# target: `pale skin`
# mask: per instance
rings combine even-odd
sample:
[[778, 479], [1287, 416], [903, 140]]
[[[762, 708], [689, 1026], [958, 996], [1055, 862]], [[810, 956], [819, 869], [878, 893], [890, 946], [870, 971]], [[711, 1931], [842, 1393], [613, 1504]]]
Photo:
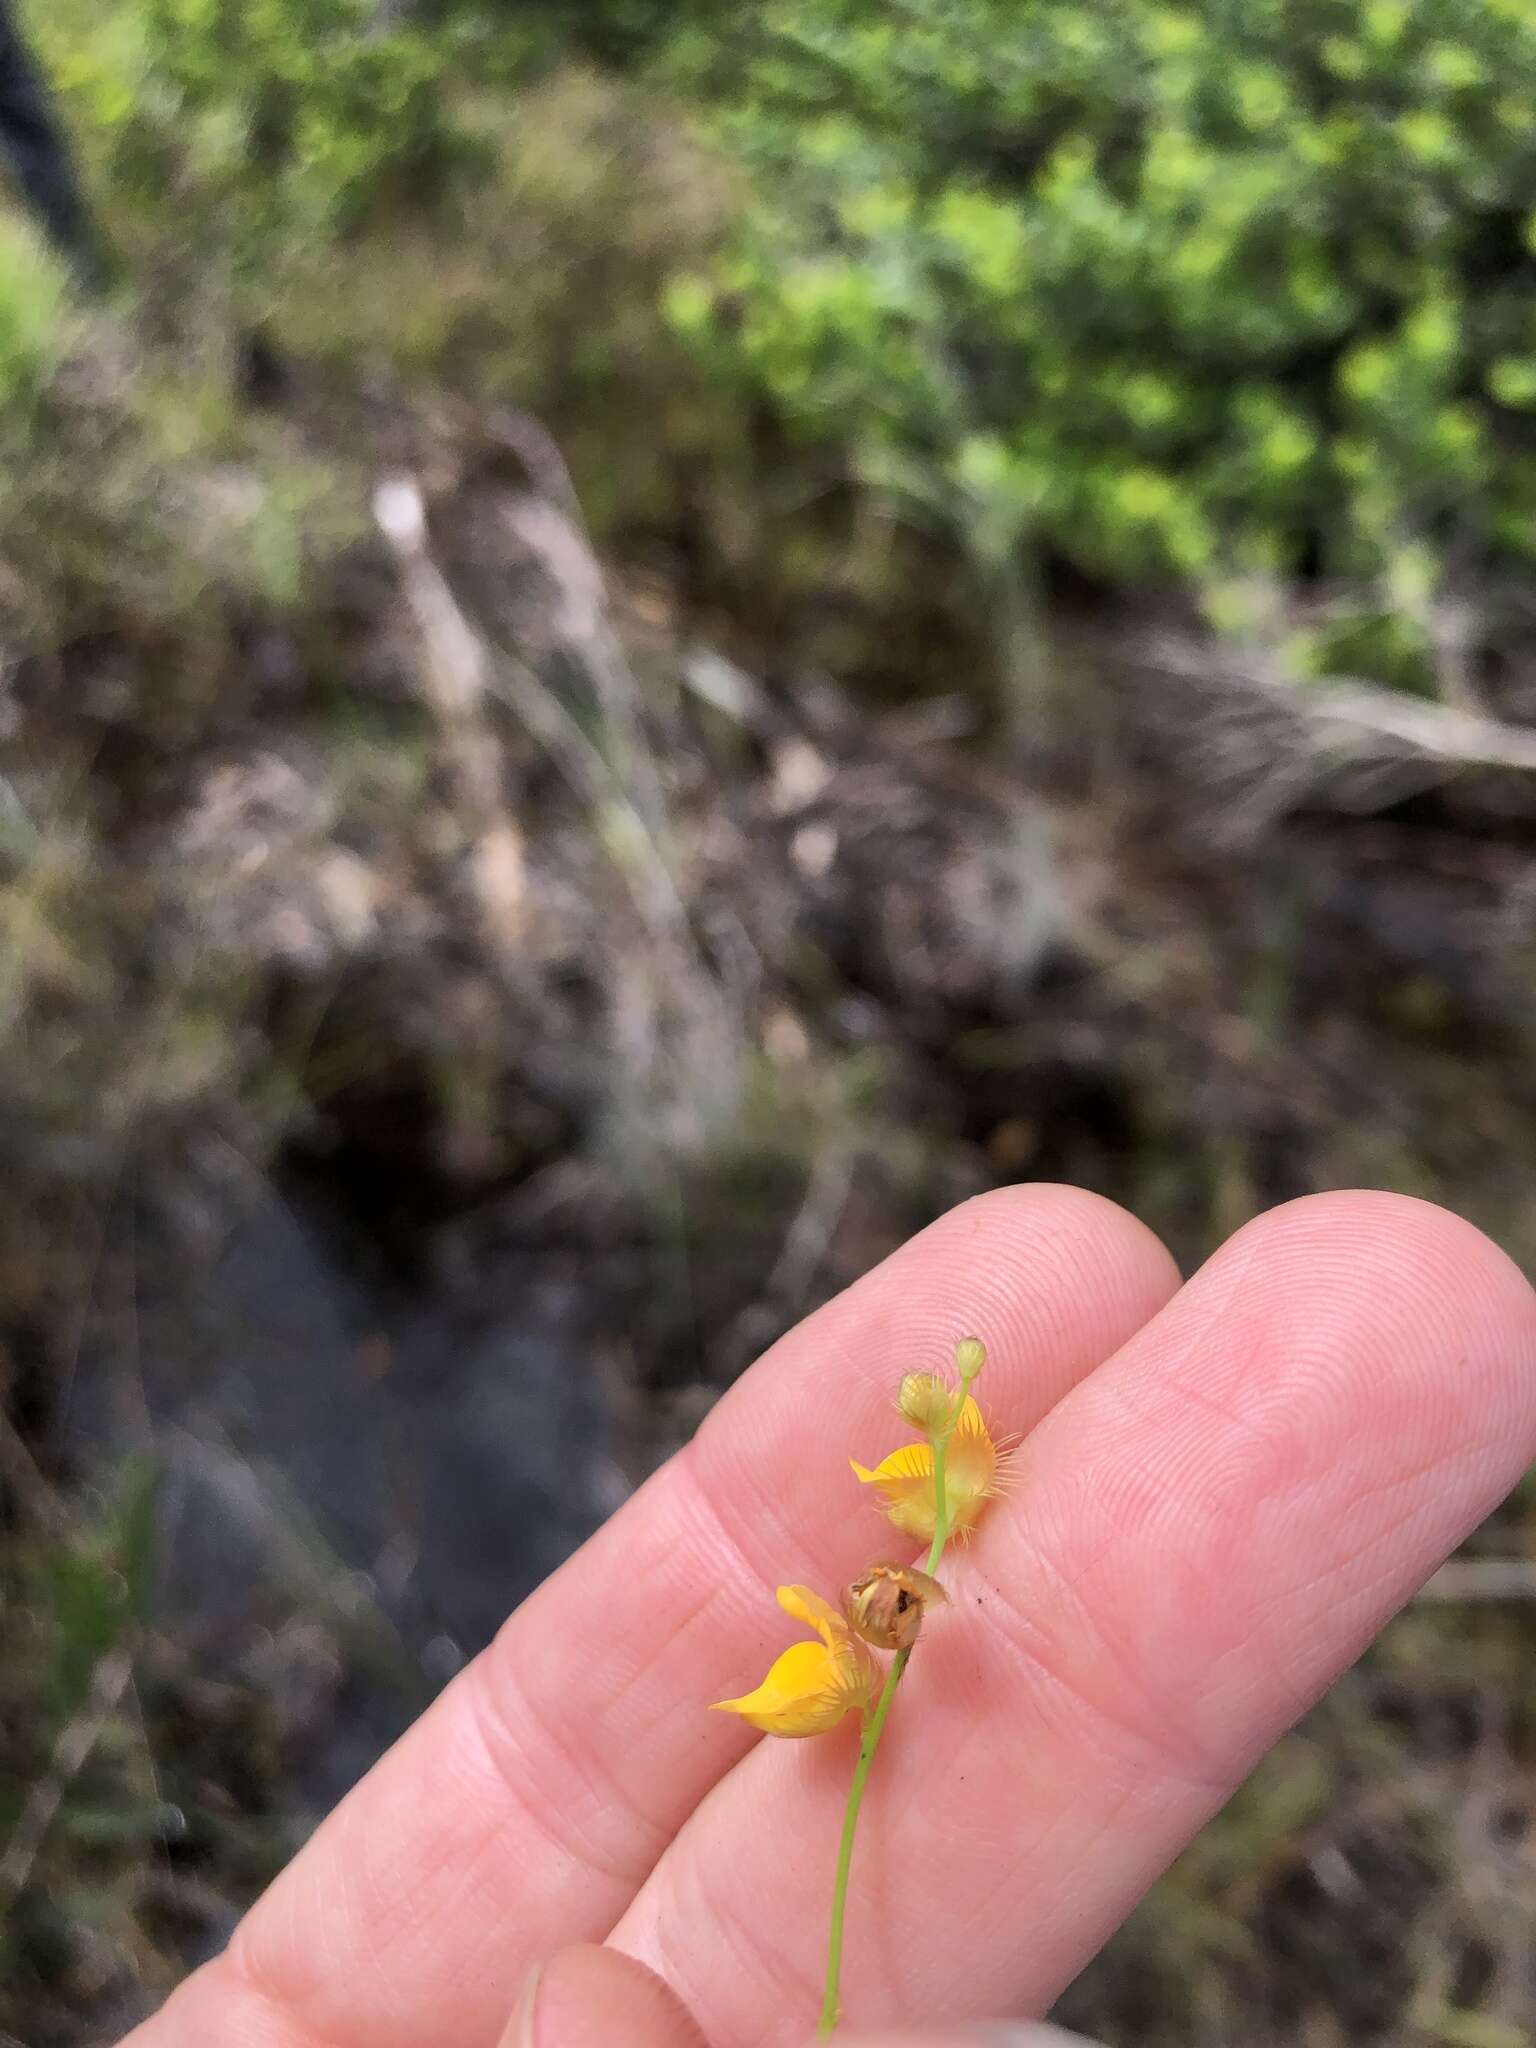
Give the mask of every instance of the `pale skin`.
[[230, 1945], [128, 2039], [137, 2048], [446, 2048], [800, 2048], [816, 2025], [831, 1873], [858, 1728], [793, 1743], [763, 1738], [707, 1704], [750, 1688], [790, 1637], [772, 1589], [796, 1581], [834, 1593], [873, 1559], [909, 1557], [846, 1468], [904, 1439], [890, 1404], [902, 1370], [943, 1367], [961, 1336], [982, 1335], [989, 1361], [976, 1393], [998, 1428], [1024, 1434], [1012, 1491], [943, 1568], [952, 1603], [925, 1632], [887, 1730], [860, 1826], [843, 1982], [848, 2042], [959, 2048], [970, 2020], [1042, 2013], [1188, 1838], [1536, 1457], [1536, 1297], [1505, 1255], [1457, 1217], [1405, 1198], [1360, 1193], [1310, 1197], [1248, 1224], [1183, 1286], [1161, 1244], [1128, 1214], [1080, 1190], [1036, 1186], [1000, 1192], [954, 1210], [775, 1346], [718, 1405], [692, 1443], [536, 1594], [338, 1810], [247, 1917]]

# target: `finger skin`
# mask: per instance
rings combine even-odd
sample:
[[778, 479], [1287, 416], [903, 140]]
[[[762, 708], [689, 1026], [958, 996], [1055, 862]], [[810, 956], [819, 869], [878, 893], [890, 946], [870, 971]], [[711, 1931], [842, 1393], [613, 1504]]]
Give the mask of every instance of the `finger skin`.
[[[746, 1724], [704, 1708], [754, 1683], [789, 1638], [772, 1587], [795, 1580], [832, 1592], [878, 1554], [902, 1550], [847, 1472], [847, 1456], [885, 1452], [906, 1433], [891, 1411], [895, 1384], [904, 1369], [944, 1364], [958, 1338], [979, 1331], [990, 1345], [989, 1401], [1010, 1429], [1026, 1430], [1166, 1302], [1178, 1283], [1170, 1258], [1147, 1230], [1108, 1202], [1068, 1187], [1003, 1190], [951, 1212], [772, 1349], [720, 1403], [695, 1440], [517, 1612], [499, 1637], [347, 1800], [243, 1923], [226, 1955], [197, 1973], [135, 2037], [131, 2048], [317, 2048], [417, 2048], [426, 2039], [489, 2048], [532, 1962], [571, 1942], [604, 1938], [699, 1799], [753, 1747]], [[852, 1729], [826, 1739], [843, 1753]]]
[[499, 2048], [643, 2048], [708, 2048], [703, 2035], [667, 1985], [642, 1966], [616, 1951], [594, 1945], [578, 1945], [560, 1952], [541, 1967], [525, 2009], [515, 2014]]
[[[873, 1774], [854, 1867], [843, 1991], [848, 2018], [865, 2028], [1004, 2011], [1041, 2012], [1266, 1747], [1364, 1647], [1381, 1624], [1516, 1481], [1536, 1450], [1536, 1300], [1516, 1269], [1471, 1227], [1430, 1206], [1380, 1194], [1313, 1197], [1250, 1224], [1144, 1329], [1055, 1409], [1024, 1447], [1013, 1494], [944, 1570], [953, 1605], [925, 1631]], [[801, 2040], [818, 2007], [825, 1934], [808, 1901], [827, 1898], [849, 1764], [829, 1743], [765, 1743], [704, 1801], [611, 1938], [672, 1981], [717, 2048], [765, 2048]]]
[[962, 2022], [947, 2028], [855, 2035], [838, 2034], [839, 2048], [1097, 2048], [1097, 2044], [1046, 2023], [996, 2021]]
[[[571, 1947], [535, 1968], [498, 2048], [635, 2048], [708, 2048], [698, 2026], [667, 1985], [639, 1962], [611, 1948], [586, 1944]], [[868, 2036], [838, 2036], [843, 2048], [1096, 2048], [1082, 2037], [1042, 2023], [996, 2021]]]

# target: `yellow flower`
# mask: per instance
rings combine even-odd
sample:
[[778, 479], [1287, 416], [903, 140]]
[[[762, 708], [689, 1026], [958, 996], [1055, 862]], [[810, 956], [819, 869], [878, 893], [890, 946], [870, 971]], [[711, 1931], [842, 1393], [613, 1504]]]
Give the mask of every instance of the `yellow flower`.
[[796, 1643], [777, 1659], [755, 1692], [714, 1704], [716, 1709], [736, 1713], [766, 1734], [802, 1738], [832, 1729], [851, 1708], [865, 1711], [881, 1674], [875, 1659], [852, 1632], [847, 1619], [812, 1590], [795, 1584], [777, 1588], [778, 1603], [787, 1613], [816, 1631], [821, 1641]]
[[[959, 1536], [973, 1532], [988, 1500], [999, 1491], [999, 1475], [1007, 1454], [993, 1439], [977, 1402], [967, 1395], [948, 1445], [945, 1469], [947, 1510], [950, 1529]], [[872, 1471], [850, 1459], [853, 1471], [863, 1483], [876, 1485], [884, 1495], [889, 1519], [906, 1534], [919, 1541], [931, 1541], [935, 1532], [934, 1450], [930, 1442], [901, 1446]]]

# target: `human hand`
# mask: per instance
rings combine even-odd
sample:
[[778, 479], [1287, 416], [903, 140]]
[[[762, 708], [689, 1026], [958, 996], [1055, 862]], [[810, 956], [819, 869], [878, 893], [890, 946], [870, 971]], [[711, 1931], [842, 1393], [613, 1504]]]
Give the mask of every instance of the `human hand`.
[[1097, 1196], [1047, 1185], [999, 1192], [953, 1211], [784, 1339], [723, 1398], [693, 1441], [540, 1589], [340, 1807], [247, 1917], [224, 1954], [195, 1974], [123, 2048], [717, 2048], [785, 2048], [809, 2039], [818, 2011], [829, 1885], [857, 1729], [779, 1743], [706, 1706], [752, 1681], [784, 1641], [776, 1583], [843, 1584], [882, 1546], [845, 1461], [889, 1435], [892, 1385], [903, 1370], [940, 1363], [973, 1330], [987, 1339], [986, 1408], [1002, 1428], [1026, 1433], [1012, 1491], [944, 1570], [954, 1609], [924, 1639], [871, 1781], [851, 1894], [844, 1996], [850, 2031], [928, 2024], [913, 2048], [959, 2048], [976, 2016], [1040, 2013], [1252, 1765], [1519, 1477], [1536, 1452], [1536, 1297], [1504, 1254], [1455, 1216], [1397, 1196], [1315, 1196], [1253, 1221], [1181, 1288], [1168, 1255], [1144, 1227]]

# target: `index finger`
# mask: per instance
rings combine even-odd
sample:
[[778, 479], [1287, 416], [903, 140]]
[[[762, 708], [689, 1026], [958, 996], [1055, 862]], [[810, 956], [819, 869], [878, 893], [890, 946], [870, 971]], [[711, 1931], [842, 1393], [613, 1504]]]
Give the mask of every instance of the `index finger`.
[[831, 1590], [867, 1562], [876, 1525], [858, 1488], [828, 1483], [842, 1457], [890, 1447], [894, 1381], [906, 1367], [942, 1363], [960, 1336], [985, 1331], [991, 1404], [1012, 1428], [1029, 1428], [1171, 1297], [1178, 1275], [1152, 1233], [1113, 1205], [1075, 1189], [1040, 1187], [1004, 1191], [954, 1210], [772, 1349], [719, 1405], [696, 1439], [516, 1613], [499, 1637], [349, 1797], [241, 1926], [229, 1951], [192, 1979], [130, 2043], [136, 2048], [198, 2048], [211, 2039], [245, 2048], [409, 2048], [451, 2038], [469, 2048], [495, 2041], [530, 1961], [562, 1944], [607, 1934], [697, 1803], [753, 1744], [744, 1725], [700, 1710], [783, 1643], [771, 1586], [796, 1577]]
[[[1247, 1770], [1512, 1486], [1536, 1452], [1536, 1295], [1500, 1250], [1454, 1215], [1399, 1196], [1317, 1195], [1250, 1222], [1123, 1349], [1066, 1397], [1030, 1440], [1020, 1485], [997, 1505], [974, 1546], [943, 1561], [953, 1608], [927, 1628], [871, 1778], [848, 1918], [847, 2011], [865, 2025], [1045, 2008]], [[610, 1939], [669, 1980], [717, 2048], [800, 2041], [819, 2005], [826, 1925], [806, 1901], [827, 1896], [849, 1764], [827, 1744], [764, 1742], [692, 1817]]]

